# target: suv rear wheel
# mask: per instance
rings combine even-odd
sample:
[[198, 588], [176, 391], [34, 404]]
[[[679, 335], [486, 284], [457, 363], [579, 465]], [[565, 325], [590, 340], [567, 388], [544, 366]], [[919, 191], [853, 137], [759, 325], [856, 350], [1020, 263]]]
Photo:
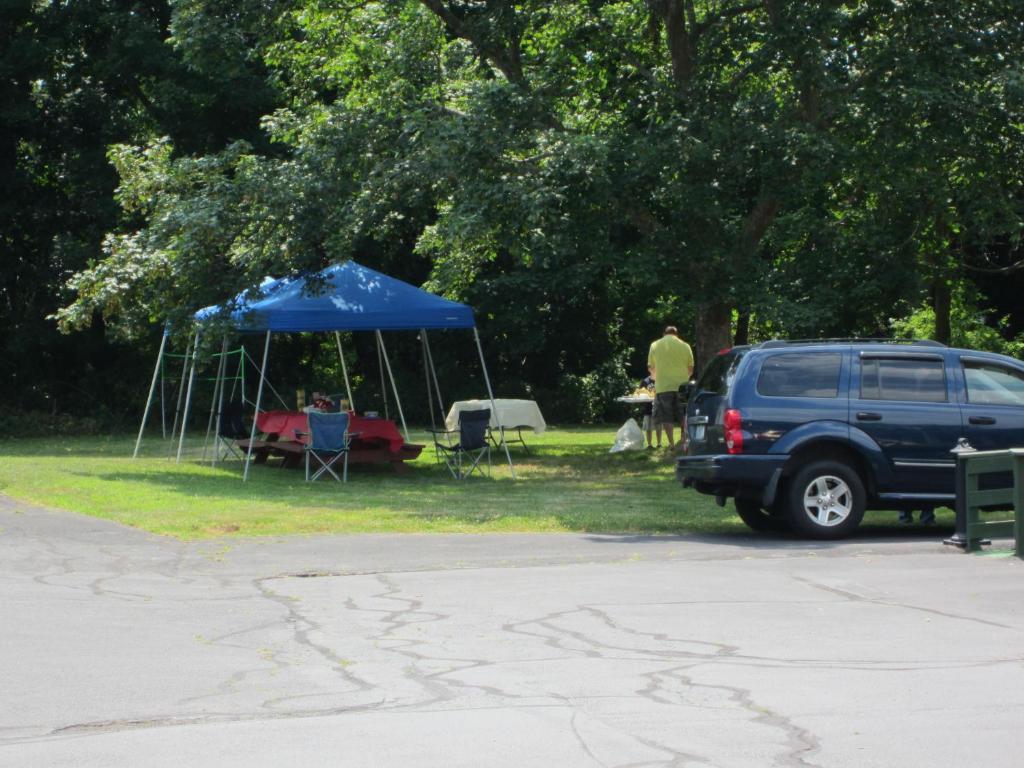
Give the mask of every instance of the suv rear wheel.
[[740, 498], [735, 498], [734, 503], [737, 514], [747, 526], [756, 531], [781, 531], [786, 529], [786, 519], [781, 516], [763, 508], [755, 500]]
[[819, 461], [810, 463], [799, 470], [788, 485], [787, 502], [788, 517], [795, 532], [816, 539], [838, 539], [847, 536], [857, 528], [863, 517], [865, 509], [865, 492], [863, 483], [858, 473], [847, 464], [837, 461]]

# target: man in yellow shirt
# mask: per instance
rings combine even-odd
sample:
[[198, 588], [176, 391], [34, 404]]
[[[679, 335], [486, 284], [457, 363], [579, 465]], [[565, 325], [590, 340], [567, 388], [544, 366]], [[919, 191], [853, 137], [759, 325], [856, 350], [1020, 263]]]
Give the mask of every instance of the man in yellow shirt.
[[679, 338], [677, 329], [672, 325], [665, 328], [663, 337], [651, 344], [648, 359], [648, 367], [655, 380], [655, 400], [653, 412], [654, 424], [665, 428], [670, 450], [675, 447], [673, 427], [678, 422], [682, 431], [683, 417], [679, 405], [679, 387], [690, 380], [693, 370], [693, 355], [690, 346]]

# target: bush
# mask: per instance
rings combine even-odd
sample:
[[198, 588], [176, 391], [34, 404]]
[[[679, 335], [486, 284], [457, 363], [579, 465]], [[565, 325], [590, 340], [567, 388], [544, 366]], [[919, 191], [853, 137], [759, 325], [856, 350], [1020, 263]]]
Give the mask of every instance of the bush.
[[79, 417], [63, 413], [56, 414], [33, 411], [26, 411], [4, 408], [0, 408], [0, 437], [16, 438], [31, 437], [84, 435], [94, 435], [103, 432], [103, 425], [100, 419], [89, 417]]
[[591, 371], [582, 375], [563, 374], [558, 392], [549, 394], [545, 401], [554, 404], [559, 423], [578, 423], [591, 424], [605, 421], [612, 416], [620, 416], [621, 408], [616, 405], [614, 399], [632, 390], [636, 383], [628, 374], [630, 350], [623, 350]]

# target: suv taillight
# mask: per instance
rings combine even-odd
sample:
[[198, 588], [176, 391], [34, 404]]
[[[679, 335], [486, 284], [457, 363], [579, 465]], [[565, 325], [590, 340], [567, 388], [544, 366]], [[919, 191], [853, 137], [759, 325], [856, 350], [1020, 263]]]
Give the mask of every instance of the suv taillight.
[[729, 454], [741, 454], [743, 451], [743, 433], [741, 427], [742, 419], [741, 412], [736, 409], [727, 409], [724, 414], [724, 434], [727, 450]]

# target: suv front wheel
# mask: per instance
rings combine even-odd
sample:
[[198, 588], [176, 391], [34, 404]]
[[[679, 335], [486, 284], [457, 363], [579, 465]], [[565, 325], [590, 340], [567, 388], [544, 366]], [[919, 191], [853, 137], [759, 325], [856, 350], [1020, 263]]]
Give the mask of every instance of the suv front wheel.
[[808, 464], [799, 470], [788, 484], [787, 510], [792, 527], [796, 533], [816, 539], [838, 539], [847, 536], [857, 528], [863, 517], [865, 509], [865, 492], [863, 483], [858, 473], [847, 464], [837, 461], [819, 461]]

